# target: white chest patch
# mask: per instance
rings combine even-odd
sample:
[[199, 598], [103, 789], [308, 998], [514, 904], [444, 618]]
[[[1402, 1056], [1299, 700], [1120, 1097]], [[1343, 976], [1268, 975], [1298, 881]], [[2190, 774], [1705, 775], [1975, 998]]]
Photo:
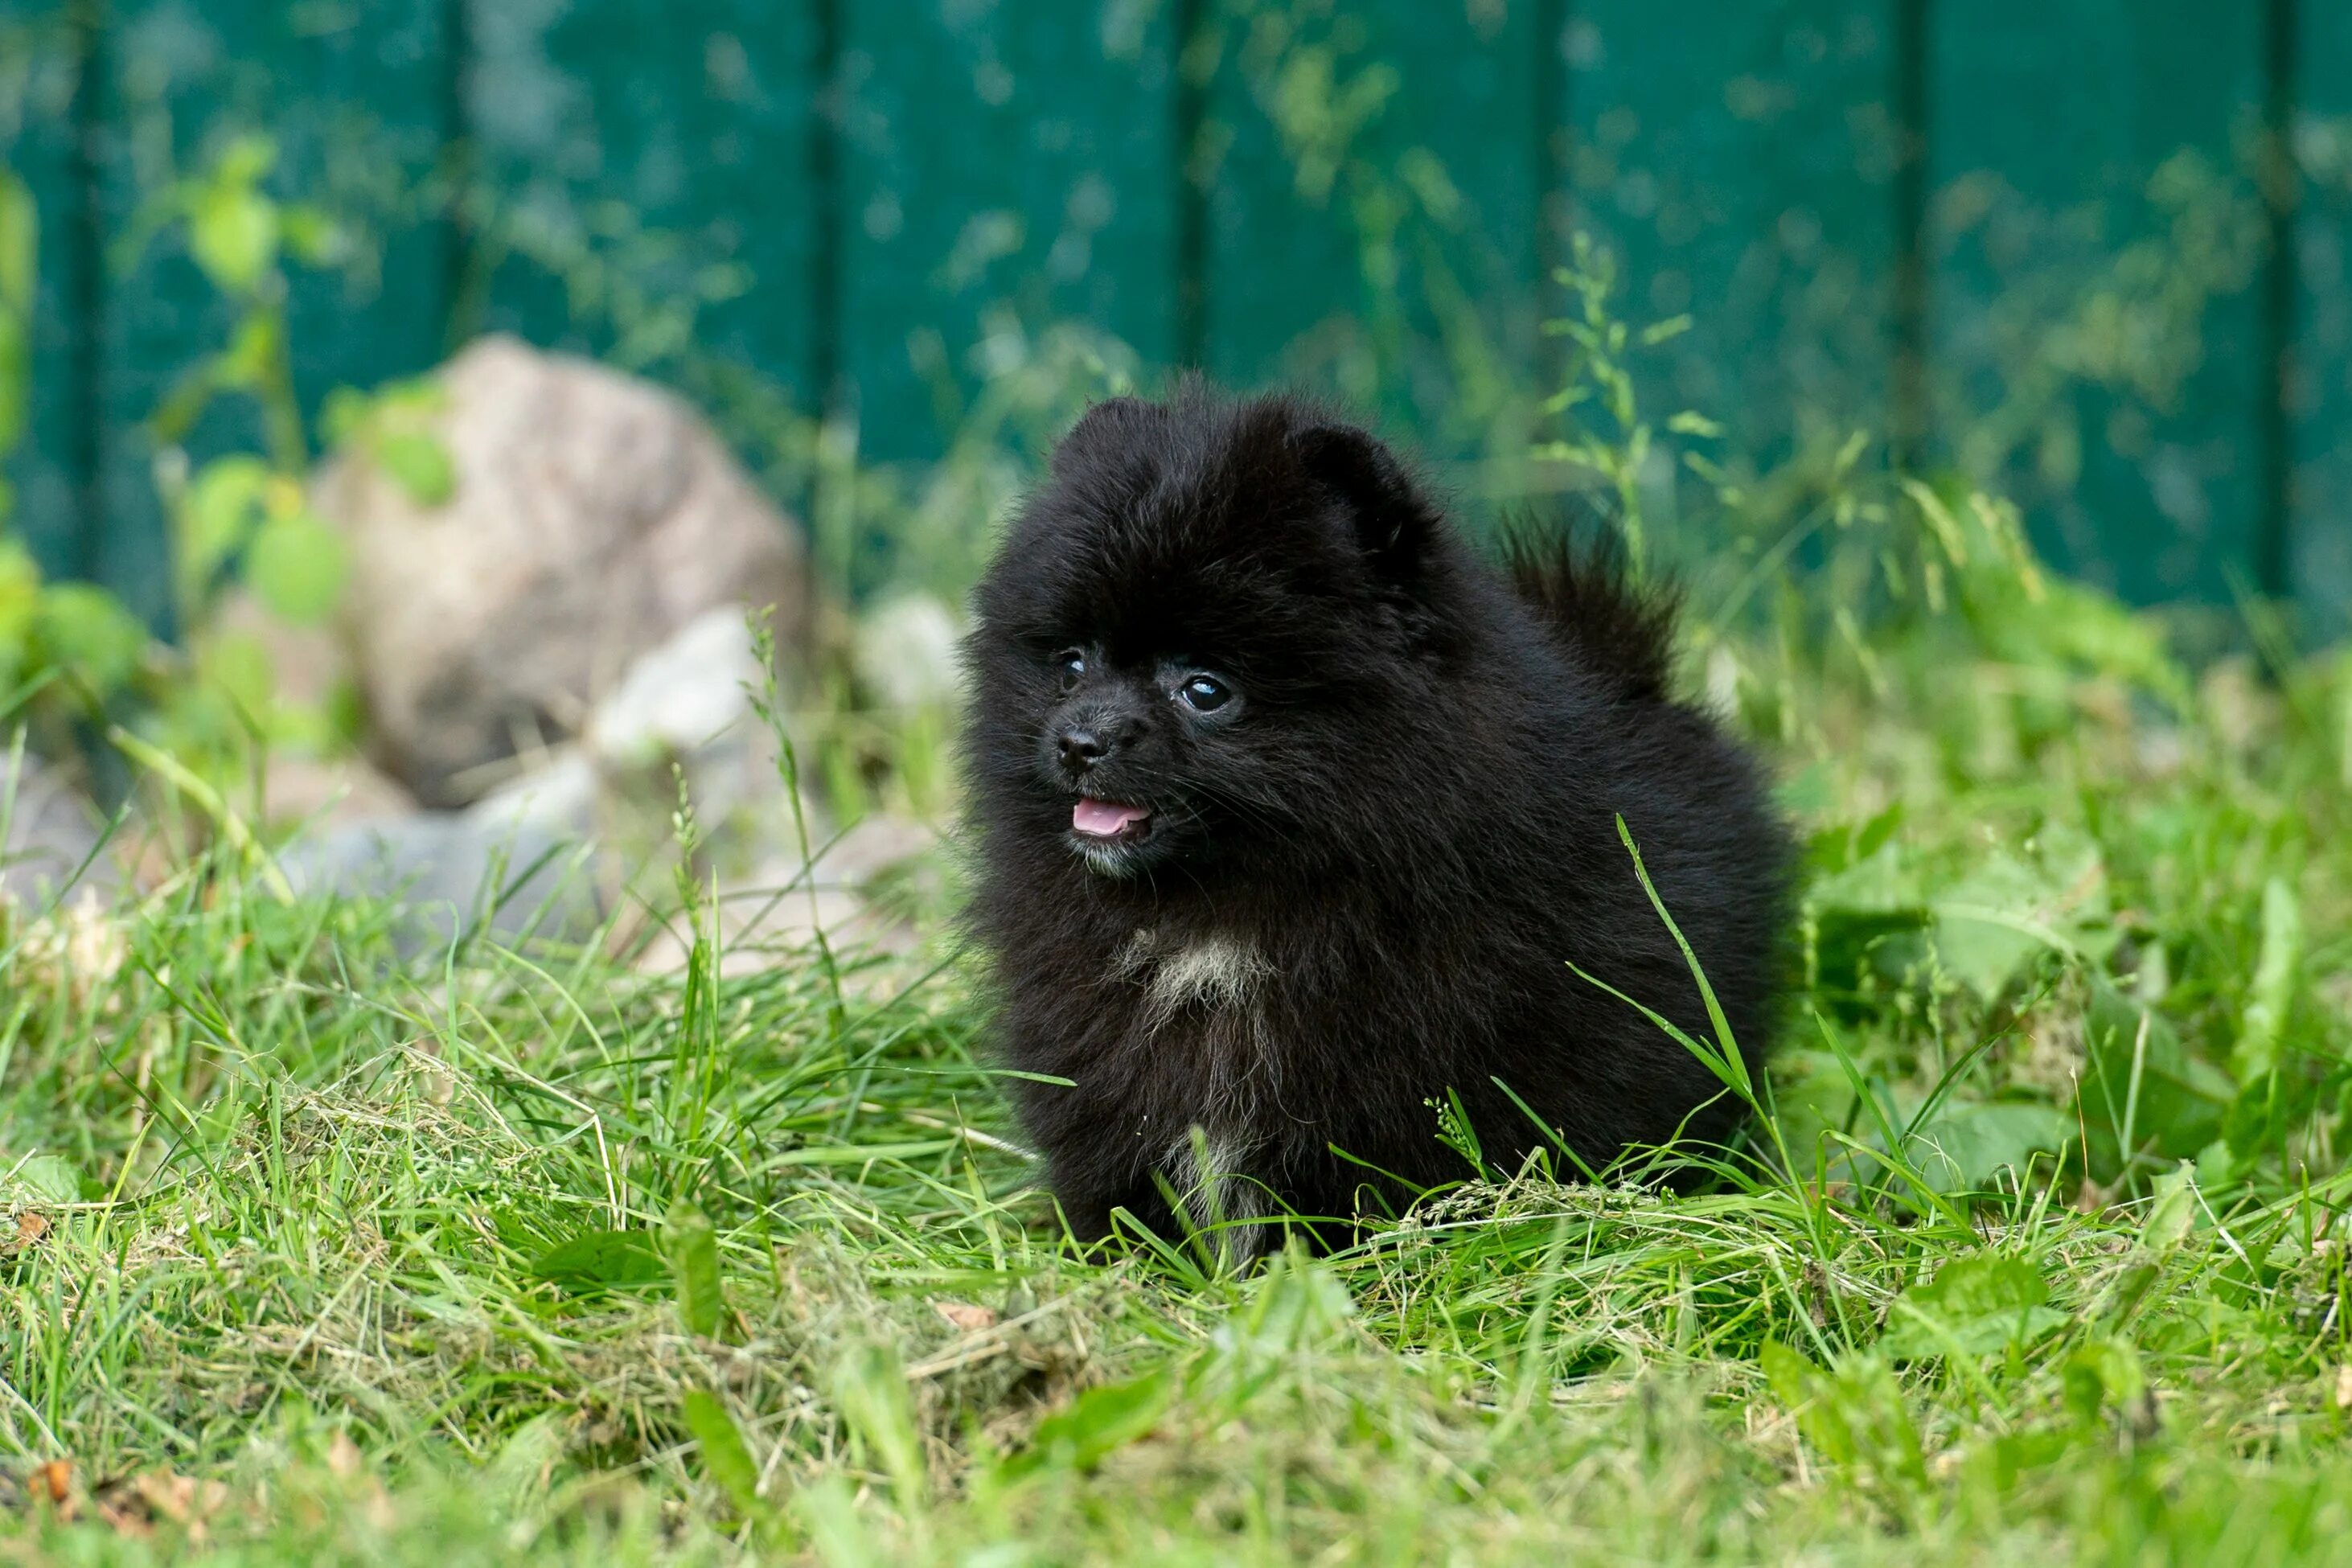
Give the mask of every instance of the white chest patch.
[[1262, 1222], [1270, 1208], [1261, 1184], [1239, 1173], [1244, 1166], [1249, 1152], [1244, 1143], [1196, 1134], [1180, 1141], [1169, 1151], [1164, 1169], [1181, 1209], [1193, 1228], [1208, 1237], [1217, 1257], [1230, 1268], [1272, 1249], [1276, 1233]]
[[1266, 1142], [1260, 1120], [1279, 1097], [1278, 1075], [1266, 1036], [1263, 994], [1276, 969], [1253, 943], [1217, 933], [1180, 943], [1150, 930], [1138, 930], [1122, 944], [1113, 963], [1119, 975], [1141, 987], [1140, 1024], [1153, 1051], [1181, 1051], [1194, 1069], [1185, 1083], [1185, 1116], [1205, 1141], [1197, 1144], [1191, 1128], [1169, 1148], [1161, 1164], [1181, 1208], [1195, 1227], [1216, 1233], [1216, 1250], [1230, 1260], [1251, 1256], [1271, 1246], [1262, 1218], [1267, 1211], [1264, 1188], [1240, 1173], [1251, 1170]]
[[[1181, 947], [1161, 950], [1155, 943], [1139, 971], [1148, 967], [1149, 1008], [1156, 1025], [1165, 1023], [1187, 1006], [1196, 1005], [1218, 1010], [1239, 1010], [1248, 1006], [1272, 968], [1255, 948], [1229, 937], [1213, 935]], [[1142, 932], [1129, 945], [1147, 939]]]

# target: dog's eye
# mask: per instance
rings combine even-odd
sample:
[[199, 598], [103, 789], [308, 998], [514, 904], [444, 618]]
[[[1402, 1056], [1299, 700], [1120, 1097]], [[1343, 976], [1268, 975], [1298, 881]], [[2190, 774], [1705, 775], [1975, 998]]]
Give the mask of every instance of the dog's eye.
[[1231, 700], [1232, 692], [1223, 683], [1210, 676], [1197, 674], [1187, 678], [1178, 692], [1181, 700], [1197, 711], [1211, 712], [1222, 708]]
[[1086, 671], [1086, 658], [1082, 650], [1070, 648], [1055, 655], [1055, 661], [1059, 668], [1060, 679], [1064, 689], [1069, 689]]

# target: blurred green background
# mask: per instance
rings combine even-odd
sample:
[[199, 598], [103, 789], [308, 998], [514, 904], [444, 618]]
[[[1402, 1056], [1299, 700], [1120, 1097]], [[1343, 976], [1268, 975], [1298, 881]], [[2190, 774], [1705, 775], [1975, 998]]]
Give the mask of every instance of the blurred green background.
[[1465, 496], [1504, 502], [1577, 482], [1529, 453], [1558, 431], [1563, 266], [1587, 233], [1616, 268], [1612, 310], [1637, 328], [1689, 315], [1690, 330], [1631, 352], [1657, 419], [1690, 411], [1700, 453], [1637, 476], [1663, 519], [1695, 482], [1798, 506], [1857, 431], [1872, 466], [1947, 473], [2017, 497], [2036, 545], [2057, 563], [2138, 603], [2291, 601], [2307, 635], [2333, 635], [2352, 586], [2349, 231], [2352, 7], [2315, 0], [8, 0], [0, 5], [0, 125], [24, 229], [6, 248], [14, 525], [47, 576], [98, 580], [157, 626], [173, 616], [164, 503], [176, 473], [233, 449], [298, 468], [331, 391], [419, 374], [485, 330], [593, 353], [679, 386], [813, 531], [823, 572], [855, 595], [905, 580], [950, 594], [971, 576], [992, 510], [1061, 420], [1090, 395], [1191, 363], [1240, 385], [1284, 380], [1340, 395], [1423, 449]]

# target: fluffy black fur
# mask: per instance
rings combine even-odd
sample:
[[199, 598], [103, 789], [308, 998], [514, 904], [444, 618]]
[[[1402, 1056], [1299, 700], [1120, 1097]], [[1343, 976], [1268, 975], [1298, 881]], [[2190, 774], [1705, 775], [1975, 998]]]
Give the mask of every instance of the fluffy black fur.
[[1274, 1236], [1265, 1215], [1346, 1216], [1466, 1173], [1440, 1140], [1437, 1104], [1456, 1094], [1490, 1163], [1509, 1170], [1547, 1140], [1497, 1079], [1595, 1170], [1631, 1146], [1727, 1136], [1739, 1112], [1705, 1068], [1634, 1009], [1576, 976], [1575, 964], [1707, 1039], [1708, 1020], [1685, 960], [1641, 889], [1613, 822], [1621, 812], [1748, 1053], [1766, 1042], [1784, 927], [1790, 847], [1755, 764], [1706, 717], [1668, 696], [1672, 605], [1632, 591], [1608, 563], [1562, 546], [1519, 545], [1506, 569], [1477, 557], [1389, 450], [1362, 431], [1285, 397], [1226, 400], [1191, 385], [1162, 405], [1122, 398], [1096, 406], [1062, 442], [975, 595], [967, 737], [979, 878], [969, 921], [1000, 988], [1000, 1058], [1071, 1085], [1012, 1080], [1069, 1223], [1082, 1237], [1105, 1236], [1118, 1207], [1165, 1229], [1169, 1197], [1257, 1248]]

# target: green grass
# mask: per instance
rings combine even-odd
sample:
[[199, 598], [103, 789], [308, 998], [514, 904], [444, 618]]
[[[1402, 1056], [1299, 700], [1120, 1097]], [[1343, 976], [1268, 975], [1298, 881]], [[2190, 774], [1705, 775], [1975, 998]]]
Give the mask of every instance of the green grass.
[[2343, 1130], [2352, 1009], [2347, 667], [2221, 668], [2196, 687], [2129, 637], [2091, 653], [2066, 605], [1958, 629], [1941, 622], [1819, 658], [1716, 651], [1705, 677], [1775, 748], [1811, 846], [1803, 985], [1763, 1087], [1774, 1122], [1705, 1194], [1467, 1180], [1349, 1255], [1224, 1276], [1185, 1249], [1089, 1263], [1066, 1248], [973, 1044], [982, 1017], [953, 963], [835, 962], [814, 949], [723, 979], [706, 943], [685, 975], [646, 976], [595, 952], [511, 954], [478, 942], [404, 966], [380, 908], [281, 900], [226, 848], [120, 911], [19, 911], [0, 938], [0, 1556], [16, 1561], [720, 1562], [752, 1553], [834, 1563], [1228, 1563], [2352, 1561]]

